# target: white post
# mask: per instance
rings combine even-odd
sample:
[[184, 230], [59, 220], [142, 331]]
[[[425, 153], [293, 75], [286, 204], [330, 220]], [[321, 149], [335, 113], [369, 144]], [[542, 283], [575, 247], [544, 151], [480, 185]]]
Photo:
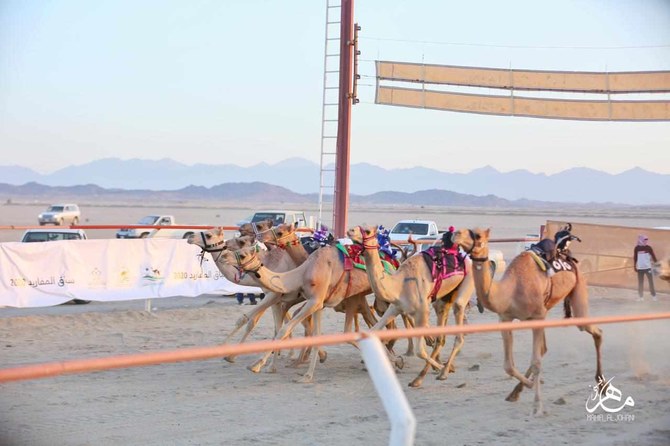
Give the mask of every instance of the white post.
[[151, 299], [146, 299], [145, 302], [145, 311], [151, 313]]
[[358, 342], [366, 367], [391, 423], [391, 433], [389, 445], [394, 446], [408, 446], [414, 444], [416, 425], [415, 417], [398, 380], [394, 369], [390, 362], [385, 348], [378, 337], [366, 333], [362, 339]]

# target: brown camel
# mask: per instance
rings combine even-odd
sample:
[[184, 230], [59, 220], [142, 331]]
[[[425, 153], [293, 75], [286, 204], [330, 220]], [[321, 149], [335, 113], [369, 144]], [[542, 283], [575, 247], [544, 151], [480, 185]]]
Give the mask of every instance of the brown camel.
[[[549, 309], [564, 300], [566, 318], [572, 313], [578, 317], [587, 317], [589, 309], [587, 284], [585, 279], [574, 263], [571, 271], [559, 271], [550, 277], [542, 270], [530, 251], [523, 252], [514, 258], [499, 281], [493, 280], [489, 257], [489, 241], [490, 229], [460, 229], [454, 233], [453, 241], [470, 253], [474, 266], [473, 274], [477, 296], [485, 308], [498, 314], [501, 322], [510, 322], [516, 319], [523, 320], [544, 320]], [[521, 374], [515, 366], [513, 356], [513, 335], [511, 331], [502, 331], [504, 350], [504, 368], [507, 373], [520, 381], [516, 388], [506, 397], [507, 401], [517, 401], [522, 388], [526, 386], [535, 390], [534, 407], [534, 415], [543, 414], [540, 386], [541, 359], [546, 351], [544, 329], [534, 329], [533, 334], [533, 350], [531, 364], [525, 375]], [[596, 380], [599, 385], [605, 382], [602, 372], [601, 361], [602, 332], [597, 326], [587, 325], [577, 327], [591, 334], [594, 340], [596, 352]]]
[[[278, 293], [289, 293], [301, 289], [306, 299], [305, 303], [289, 322], [282, 327], [274, 339], [285, 339], [290, 335], [295, 326], [309, 316], [314, 317], [314, 335], [321, 333], [321, 310], [325, 307], [335, 307], [350, 297], [370, 294], [372, 290], [365, 271], [357, 268], [346, 268], [340, 257], [340, 252], [336, 247], [328, 245], [317, 250], [299, 267], [291, 271], [283, 273], [271, 270], [263, 265], [256, 251], [250, 248], [244, 248], [234, 252], [224, 252], [223, 256], [228, 261], [255, 276], [261, 286]], [[316, 365], [316, 355], [311, 355], [309, 369], [302, 377], [301, 382], [312, 382]], [[270, 353], [266, 353], [256, 362], [261, 365], [267, 361]]]
[[670, 257], [661, 260], [654, 265], [654, 272], [661, 280], [670, 281]]
[[[446, 325], [450, 308], [455, 302], [454, 313], [457, 325], [463, 325], [466, 306], [474, 289], [473, 279], [462, 270], [444, 279], [436, 290], [431, 270], [422, 254], [412, 256], [393, 273], [388, 273], [383, 267], [379, 253], [379, 245], [377, 237], [377, 226], [351, 228], [347, 234], [351, 240], [362, 245], [368, 277], [376, 297], [389, 303], [389, 307], [373, 330], [383, 326], [387, 320], [393, 319], [399, 314], [407, 314], [413, 316], [416, 327], [424, 327], [429, 325], [429, 318], [431, 295], [435, 297], [433, 305], [439, 326]], [[420, 387], [431, 366], [441, 370], [438, 379], [446, 379], [449, 371], [453, 371], [453, 362], [464, 342], [463, 335], [456, 336], [452, 352], [444, 366], [438, 362], [439, 354], [445, 342], [444, 336], [440, 336], [434, 344], [431, 355], [427, 355], [424, 337], [414, 339], [417, 356], [425, 360], [426, 364], [417, 377], [408, 384], [412, 387]], [[470, 271], [470, 263], [465, 270]]]

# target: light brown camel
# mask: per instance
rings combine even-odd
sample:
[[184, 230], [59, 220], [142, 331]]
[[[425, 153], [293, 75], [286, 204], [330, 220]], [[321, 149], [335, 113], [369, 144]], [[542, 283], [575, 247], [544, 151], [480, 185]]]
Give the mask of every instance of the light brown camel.
[[[306, 299], [305, 303], [289, 322], [284, 325], [275, 339], [285, 339], [290, 335], [295, 326], [311, 315], [314, 319], [314, 335], [321, 334], [321, 310], [325, 307], [336, 307], [346, 299], [353, 296], [370, 294], [372, 290], [365, 271], [357, 268], [346, 269], [339, 250], [335, 246], [328, 245], [315, 251], [304, 263], [294, 270], [283, 273], [271, 270], [264, 266], [255, 250], [247, 247], [234, 252], [225, 251], [222, 256], [233, 264], [256, 276], [259, 282], [266, 288], [278, 293], [289, 293], [301, 289]], [[309, 368], [302, 378], [301, 382], [312, 382], [316, 365], [316, 355], [311, 355]], [[270, 353], [266, 353], [256, 362], [261, 365], [267, 361]]]
[[[573, 314], [578, 317], [587, 317], [589, 312], [587, 282], [575, 264], [572, 271], [560, 271], [549, 277], [546, 272], [541, 270], [532, 253], [527, 251], [516, 256], [509, 265], [500, 281], [493, 281], [489, 257], [489, 243], [490, 229], [472, 229], [460, 229], [454, 233], [453, 241], [469, 252], [474, 263], [473, 273], [477, 295], [484, 307], [498, 314], [501, 322], [510, 322], [516, 319], [523, 320], [544, 320], [549, 309], [564, 300], [566, 318]], [[506, 397], [507, 401], [516, 401], [524, 385], [535, 390], [534, 405], [534, 415], [544, 414], [540, 391], [541, 360], [546, 350], [544, 329], [534, 329], [533, 334], [533, 344], [531, 365], [525, 375], [520, 374], [514, 363], [513, 352], [513, 335], [511, 331], [502, 331], [504, 350], [504, 368], [507, 373], [520, 381], [516, 388]], [[592, 335], [596, 351], [596, 380], [599, 385], [605, 382], [602, 372], [601, 357], [602, 331], [596, 325], [578, 326]]]
[[654, 264], [653, 269], [654, 267], [654, 272], [661, 280], [670, 281], [670, 257], [658, 261]]
[[[258, 287], [258, 283], [252, 276], [240, 274], [239, 270], [223, 260], [222, 253], [229, 249], [234, 250], [246, 247], [254, 247], [251, 249], [258, 249], [255, 234], [251, 236], [247, 235], [226, 240], [223, 228], [218, 227], [207, 231], [198, 232], [189, 237], [188, 243], [198, 246], [206, 252], [211, 253], [217, 267], [227, 280], [240, 285]], [[266, 296], [254, 309], [250, 314], [241, 316], [237, 321], [235, 327], [226, 337], [223, 342], [227, 343], [246, 323], [246, 329], [239, 341], [241, 343], [245, 341], [266, 309], [272, 307], [276, 334], [281, 329], [286, 313], [282, 307], [288, 308], [303, 300], [298, 292], [283, 294], [274, 293], [270, 290], [263, 289]], [[280, 271], [293, 270], [297, 265], [283, 250], [258, 251], [265, 263]], [[270, 373], [276, 371], [276, 356], [274, 356], [269, 368]], [[312, 333], [311, 321], [305, 321], [305, 328], [306, 334]], [[320, 349], [319, 355], [323, 362], [326, 357], [326, 352]], [[235, 356], [231, 355], [223, 358], [230, 362], [234, 362]], [[271, 221], [267, 227], [271, 227]]]
[[[307, 253], [298, 238], [292, 225], [284, 224], [270, 230], [273, 222], [269, 221], [257, 224], [257, 231], [251, 231], [249, 224], [240, 228], [250, 232], [267, 244], [278, 248], [259, 252], [265, 263], [270, 267], [278, 271], [287, 271], [295, 268], [307, 258]], [[275, 293], [265, 288], [266, 296], [251, 312], [240, 317], [237, 321], [234, 329], [223, 341], [227, 342], [246, 324], [245, 331], [239, 342], [244, 342], [255, 327], [266, 310], [272, 307], [275, 324], [275, 334], [277, 334], [286, 318], [288, 310], [293, 306], [304, 301], [302, 294], [297, 291], [289, 293]], [[188, 241], [203, 248], [216, 247], [215, 252], [222, 246], [231, 251], [254, 245], [255, 239], [250, 236], [243, 236], [225, 241], [223, 228], [216, 228], [212, 230], [194, 234]], [[358, 295], [344, 301], [333, 309], [345, 313], [345, 322], [344, 331], [359, 330], [357, 316], [361, 314], [368, 327], [372, 327], [377, 320], [371, 312], [364, 295]], [[220, 256], [215, 256], [217, 266], [227, 279], [243, 285], [263, 287], [251, 275], [241, 275], [237, 269], [224, 261]], [[313, 330], [311, 318], [306, 318], [303, 322], [307, 336]], [[255, 363], [248, 368], [255, 372], [259, 372], [264, 363]], [[274, 355], [268, 371], [275, 372], [277, 355]], [[304, 350], [294, 365], [304, 362], [308, 350]], [[318, 353], [321, 362], [325, 361], [327, 354], [320, 348]], [[226, 360], [234, 363], [234, 356], [227, 356]]]
[[[436, 290], [431, 270], [422, 254], [412, 256], [393, 273], [389, 273], [384, 269], [379, 253], [379, 245], [377, 236], [378, 226], [359, 227], [350, 228], [347, 234], [351, 240], [362, 245], [368, 277], [376, 297], [389, 303], [389, 307], [373, 330], [383, 326], [387, 320], [393, 319], [399, 314], [407, 314], [412, 316], [416, 327], [425, 327], [429, 325], [429, 319], [431, 296], [434, 292], [435, 299], [433, 305], [437, 319], [437, 325], [442, 326], [446, 325], [450, 308], [454, 304], [454, 313], [457, 325], [463, 325], [465, 308], [474, 290], [474, 285], [470, 274], [456, 273], [444, 279]], [[455, 338], [453, 349], [445, 365], [439, 364], [439, 354], [445, 342], [444, 336], [440, 336], [434, 344], [431, 355], [426, 354], [425, 338], [421, 337], [413, 341], [418, 343], [415, 347], [418, 356], [425, 360], [426, 364], [417, 377], [408, 384], [412, 387], [420, 387], [431, 366], [441, 370], [438, 379], [446, 379], [449, 372], [454, 370], [453, 365], [454, 359], [462, 347], [464, 341], [463, 334]], [[470, 271], [469, 259], [465, 270]]]

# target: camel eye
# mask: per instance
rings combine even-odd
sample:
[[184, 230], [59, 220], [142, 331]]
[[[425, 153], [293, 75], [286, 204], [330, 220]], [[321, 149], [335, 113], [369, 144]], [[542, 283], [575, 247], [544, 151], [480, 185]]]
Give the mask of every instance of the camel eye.
[[481, 235], [480, 234], [476, 234], [475, 237], [476, 240], [480, 240], [481, 239]]

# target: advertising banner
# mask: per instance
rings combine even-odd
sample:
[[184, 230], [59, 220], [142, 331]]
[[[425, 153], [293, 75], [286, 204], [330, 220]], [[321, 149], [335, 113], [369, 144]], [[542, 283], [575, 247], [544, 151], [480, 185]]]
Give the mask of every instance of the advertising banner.
[[169, 239], [142, 239], [132, 240], [111, 239], [107, 240], [89, 240], [59, 241], [40, 243], [0, 243], [0, 306], [23, 307], [34, 307], [58, 305], [73, 299], [104, 301], [157, 298], [179, 296], [196, 296], [210, 293], [233, 294], [238, 292], [260, 294], [261, 288], [241, 286], [229, 281], [223, 277], [209, 253], [205, 253], [201, 263], [200, 248], [181, 240]]

